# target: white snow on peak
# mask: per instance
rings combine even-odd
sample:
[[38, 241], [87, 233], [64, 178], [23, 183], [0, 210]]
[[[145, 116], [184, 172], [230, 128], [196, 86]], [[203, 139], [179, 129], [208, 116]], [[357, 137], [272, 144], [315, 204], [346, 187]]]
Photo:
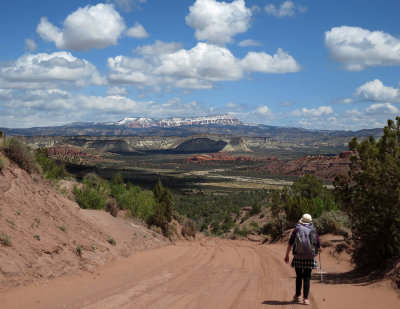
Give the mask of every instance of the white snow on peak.
[[115, 125], [120, 125], [135, 128], [158, 127], [175, 127], [191, 125], [205, 125], [209, 124], [232, 125], [238, 125], [242, 123], [239, 120], [234, 118], [228, 114], [221, 115], [202, 116], [196, 117], [174, 117], [162, 119], [148, 118], [144, 117], [126, 118], [114, 123], [109, 123]]

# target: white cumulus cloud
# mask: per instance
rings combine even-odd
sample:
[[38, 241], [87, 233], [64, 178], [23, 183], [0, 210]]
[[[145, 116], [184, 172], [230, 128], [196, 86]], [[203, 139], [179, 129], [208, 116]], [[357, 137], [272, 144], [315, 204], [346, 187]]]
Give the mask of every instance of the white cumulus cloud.
[[273, 4], [267, 4], [264, 8], [265, 11], [269, 14], [279, 18], [284, 17], [291, 17], [297, 14], [298, 13], [303, 13], [307, 11], [307, 8], [304, 6], [294, 4], [292, 1], [285, 1], [278, 7]]
[[79, 86], [95, 85], [99, 85], [103, 83], [102, 79], [94, 65], [83, 59], [76, 58], [70, 52], [55, 52], [51, 54], [42, 53], [36, 54], [26, 54], [17, 59], [14, 63], [4, 66], [0, 70], [0, 81], [3, 87], [12, 88], [50, 88], [55, 86], [55, 83], [67, 84]]
[[368, 82], [361, 86], [357, 88], [354, 94], [355, 97], [362, 101], [368, 101], [385, 102], [399, 100], [399, 90], [392, 87], [385, 86], [379, 79], [375, 79], [375, 80]]
[[[144, 57], [138, 58], [133, 58], [122, 56], [107, 59], [110, 70], [109, 78], [112, 83], [133, 84], [148, 86], [163, 85], [168, 85], [180, 88], [211, 88], [213, 82], [227, 80], [237, 80], [242, 78], [243, 73], [236, 59], [228, 49], [205, 43], [199, 43], [190, 50], [182, 49], [176, 49], [178, 45], [168, 45], [170, 52], [163, 50], [158, 54], [154, 54], [154, 50], [149, 47], [142, 47], [136, 51]], [[165, 44], [158, 42], [156, 48]]]
[[149, 35], [145, 29], [140, 23], [136, 23], [134, 27], [129, 28], [127, 31], [127, 36], [137, 38], [139, 39], [144, 38], [149, 36]]
[[236, 58], [227, 48], [211, 44], [200, 42], [191, 49], [183, 49], [180, 44], [157, 41], [155, 44], [136, 48], [133, 52], [140, 55], [136, 57], [117, 56], [108, 60], [108, 66], [110, 70], [109, 81], [114, 84], [133, 84], [139, 86], [169, 86], [190, 89], [204, 89], [211, 88], [215, 82], [240, 80], [247, 74], [252, 72], [271, 73], [285, 73], [298, 71], [300, 67], [292, 57], [281, 49], [273, 56], [263, 53], [250, 53], [243, 59]]
[[255, 113], [265, 116], [266, 115], [271, 115], [272, 113], [271, 109], [267, 106], [259, 106], [259, 107], [255, 109]]
[[279, 48], [276, 53], [272, 56], [264, 52], [249, 52], [241, 61], [241, 65], [245, 71], [250, 72], [276, 73], [283, 73], [296, 72], [301, 69], [300, 65], [295, 61], [295, 59], [286, 52]]
[[296, 110], [292, 112], [292, 115], [295, 116], [315, 117], [319, 117], [329, 115], [333, 113], [333, 110], [331, 106], [320, 106], [317, 108], [313, 108], [309, 109], [305, 107], [301, 108], [301, 110]]
[[215, 0], [196, 0], [196, 2], [189, 8], [190, 12], [186, 17], [186, 23], [195, 30], [195, 35], [198, 40], [207, 41], [212, 44], [223, 45], [232, 41], [232, 37], [237, 34], [246, 32], [250, 26], [250, 24], [252, 13], [250, 9], [246, 7], [244, 0], [235, 0], [231, 3], [223, 2], [219, 2]]
[[373, 104], [367, 108], [365, 109], [366, 114], [375, 116], [378, 115], [387, 115], [393, 118], [400, 113], [399, 109], [393, 105], [389, 103], [375, 103], [377, 104]]
[[95, 48], [104, 48], [110, 45], [116, 45], [119, 38], [126, 29], [125, 22], [118, 12], [114, 9], [113, 5], [100, 3], [94, 6], [86, 6], [77, 10], [66, 17], [63, 23], [63, 28], [61, 29], [50, 23], [47, 18], [42, 17], [37, 28], [37, 32], [43, 40], [54, 42], [58, 49], [68, 49], [80, 51]]
[[128, 92], [126, 88], [124, 87], [109, 87], [107, 91], [107, 96], [127, 96], [128, 94]]
[[344, 69], [350, 71], [359, 71], [369, 67], [380, 66], [387, 66], [400, 65], [400, 39], [381, 31], [371, 31], [358, 27], [340, 26], [342, 27], [335, 27], [325, 33], [325, 44], [332, 59], [342, 64]]

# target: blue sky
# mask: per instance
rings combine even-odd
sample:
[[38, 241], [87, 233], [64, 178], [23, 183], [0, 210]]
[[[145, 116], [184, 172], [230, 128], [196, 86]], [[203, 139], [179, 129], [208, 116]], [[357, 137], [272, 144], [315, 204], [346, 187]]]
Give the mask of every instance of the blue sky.
[[23, 127], [57, 125], [78, 121], [115, 121], [127, 117], [141, 116], [159, 118], [181, 116], [200, 116], [228, 113], [244, 122], [315, 129], [339, 129], [352, 130], [385, 126], [387, 120], [400, 115], [400, 22], [398, 16], [400, 1], [328, 0], [238, 0], [232, 1], [202, 0], [106, 0], [102, 2], [75, 0], [6, 0], [1, 2], [0, 19], [0, 127]]

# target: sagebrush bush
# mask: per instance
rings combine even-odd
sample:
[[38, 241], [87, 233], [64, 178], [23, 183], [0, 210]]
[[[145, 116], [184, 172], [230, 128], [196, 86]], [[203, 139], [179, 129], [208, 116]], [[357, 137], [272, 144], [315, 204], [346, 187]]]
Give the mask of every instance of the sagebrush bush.
[[6, 163], [3, 157], [0, 156], [0, 172], [6, 167]]
[[9, 235], [5, 233], [1, 233], [0, 236], [0, 243], [6, 246], [12, 246], [12, 243]]
[[249, 229], [248, 228], [244, 226], [245, 227], [240, 228], [240, 226], [235, 226], [234, 230], [234, 234], [239, 235], [245, 237], [250, 233]]
[[263, 226], [262, 231], [263, 234], [270, 235], [272, 240], [275, 240], [281, 237], [285, 231], [289, 228], [287, 221], [287, 217], [285, 212], [280, 212]]
[[184, 222], [181, 233], [183, 237], [191, 237], [195, 238], [196, 230], [195, 224], [193, 220], [189, 219], [186, 219]]
[[66, 171], [65, 166], [56, 164], [56, 161], [49, 157], [47, 148], [38, 148], [35, 152], [35, 159], [42, 169], [42, 172], [45, 178], [49, 179], [58, 180], [63, 178], [69, 176], [68, 172]]
[[320, 217], [314, 220], [315, 225], [320, 235], [329, 233], [341, 235], [346, 235], [350, 229], [350, 221], [349, 217], [345, 212], [341, 211], [329, 211], [323, 213]]
[[88, 209], [102, 209], [105, 207], [106, 201], [108, 197], [108, 182], [102, 179], [95, 174], [91, 173], [84, 177], [82, 189], [77, 187], [78, 186], [74, 186], [73, 192], [75, 196], [75, 199], [81, 208]]
[[110, 213], [113, 217], [117, 217], [118, 211], [119, 210], [118, 205], [116, 200], [112, 198], [109, 198], [106, 203], [105, 210]]
[[6, 141], [4, 150], [8, 158], [14, 162], [18, 164], [18, 166], [25, 170], [29, 173], [38, 172], [40, 171], [39, 165], [36, 163], [34, 155], [32, 151], [24, 144], [16, 138], [10, 138], [6, 140]]

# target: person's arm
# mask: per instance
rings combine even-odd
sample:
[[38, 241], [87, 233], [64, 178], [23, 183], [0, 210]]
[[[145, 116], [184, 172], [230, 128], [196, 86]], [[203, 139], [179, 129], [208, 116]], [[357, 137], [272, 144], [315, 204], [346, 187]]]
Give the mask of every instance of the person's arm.
[[289, 255], [292, 245], [293, 244], [288, 244], [288, 245], [285, 257], [284, 259], [285, 263], [288, 263], [289, 259]]
[[293, 245], [295, 240], [296, 230], [295, 228], [292, 232], [286, 252], [284, 259], [284, 260], [287, 264], [289, 260], [289, 254], [291, 249]]

